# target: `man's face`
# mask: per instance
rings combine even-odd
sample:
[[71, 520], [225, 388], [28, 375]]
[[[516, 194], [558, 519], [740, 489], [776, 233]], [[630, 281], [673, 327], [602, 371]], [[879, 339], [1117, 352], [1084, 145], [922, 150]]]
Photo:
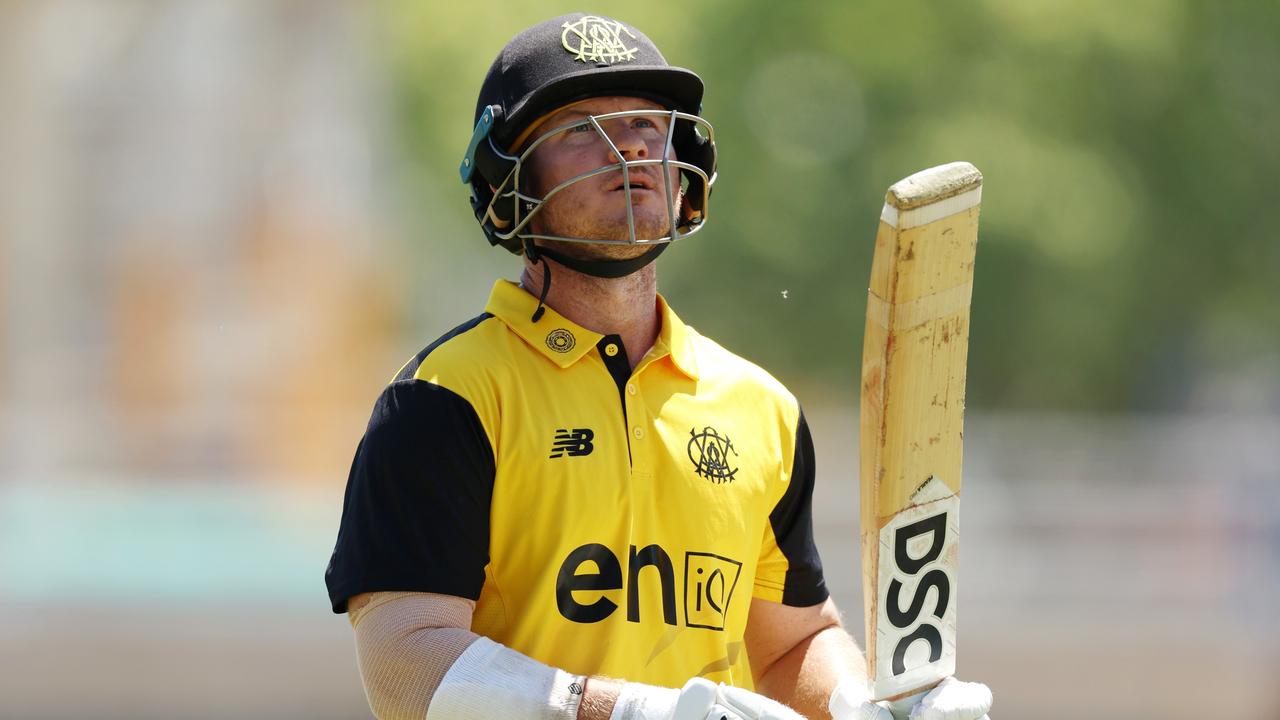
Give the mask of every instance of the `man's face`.
[[[556, 133], [537, 146], [527, 161], [534, 196], [543, 197], [561, 183], [581, 174], [623, 161], [662, 159], [669, 127], [669, 117], [659, 114], [603, 120], [599, 123], [621, 154], [621, 159], [590, 123]], [[550, 235], [624, 241], [628, 239], [627, 194], [623, 185], [621, 168], [575, 182], [550, 197], [531, 221], [535, 232]], [[671, 216], [666, 205], [666, 193], [660, 165], [629, 168], [632, 210], [638, 240], [656, 239], [669, 234]], [[535, 139], [554, 129], [595, 115], [636, 110], [665, 110], [658, 104], [645, 99], [612, 96], [589, 99], [561, 109], [534, 128], [530, 136]], [[578, 257], [629, 258], [648, 250], [644, 247], [624, 245], [583, 245], [579, 243], [555, 244]], [[673, 168], [670, 179], [676, 217], [680, 208], [679, 171]]]

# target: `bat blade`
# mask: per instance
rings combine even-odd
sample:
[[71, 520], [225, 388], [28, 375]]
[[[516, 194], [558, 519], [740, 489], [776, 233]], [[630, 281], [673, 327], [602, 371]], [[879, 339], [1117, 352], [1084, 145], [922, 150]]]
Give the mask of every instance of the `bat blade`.
[[959, 495], [961, 486], [963, 421], [970, 304], [983, 176], [969, 163], [957, 162], [923, 171], [894, 184], [888, 191], [878, 228], [869, 290], [861, 376], [860, 461], [861, 534], [868, 671], [872, 695], [878, 700], [902, 698], [927, 689], [955, 671], [956, 605]]

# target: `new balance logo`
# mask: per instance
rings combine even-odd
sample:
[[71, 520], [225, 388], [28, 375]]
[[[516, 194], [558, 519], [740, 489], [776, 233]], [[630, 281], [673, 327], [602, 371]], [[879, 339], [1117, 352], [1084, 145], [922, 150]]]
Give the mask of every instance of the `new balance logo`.
[[593, 430], [586, 428], [577, 428], [573, 429], [558, 429], [555, 436], [550, 458], [559, 458], [565, 455], [572, 456], [582, 456], [589, 455], [594, 449], [592, 442], [594, 435]]

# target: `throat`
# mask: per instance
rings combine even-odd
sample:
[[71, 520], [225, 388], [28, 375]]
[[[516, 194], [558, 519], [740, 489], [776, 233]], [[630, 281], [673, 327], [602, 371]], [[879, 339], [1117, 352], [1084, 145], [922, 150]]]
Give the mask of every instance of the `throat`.
[[[573, 271], [553, 262], [551, 275], [552, 281], [546, 299], [546, 305], [582, 328], [604, 335], [614, 334], [621, 337], [632, 367], [636, 366], [656, 341], [661, 323], [658, 311], [655, 266], [651, 264], [629, 275], [619, 278], [597, 278]], [[521, 277], [521, 287], [536, 297], [541, 294], [543, 274], [541, 269], [527, 262]]]

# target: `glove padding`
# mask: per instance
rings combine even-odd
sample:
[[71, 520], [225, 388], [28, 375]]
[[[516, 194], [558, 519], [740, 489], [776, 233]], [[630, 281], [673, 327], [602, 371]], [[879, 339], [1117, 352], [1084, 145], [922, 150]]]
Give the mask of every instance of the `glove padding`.
[[846, 677], [837, 687], [829, 699], [828, 708], [833, 720], [895, 720], [887, 707], [872, 702], [864, 680]]
[[952, 677], [947, 677], [921, 699], [910, 711], [909, 720], [989, 720], [987, 715], [993, 703], [993, 697], [990, 688], [980, 683], [959, 681]]
[[615, 705], [611, 720], [805, 720], [801, 716], [778, 702], [746, 690], [712, 682], [704, 678], [696, 677], [687, 682], [681, 691], [635, 683], [626, 683]]
[[839, 685], [829, 701], [829, 709], [834, 720], [989, 720], [987, 715], [993, 703], [992, 693], [988, 687], [980, 683], [961, 682], [949, 676], [931, 690], [893, 703], [872, 703], [862, 682], [849, 679]]
[[696, 677], [688, 681], [681, 692], [670, 720], [805, 720], [802, 716], [782, 704], [756, 693], [723, 684], [718, 685], [704, 678]]

